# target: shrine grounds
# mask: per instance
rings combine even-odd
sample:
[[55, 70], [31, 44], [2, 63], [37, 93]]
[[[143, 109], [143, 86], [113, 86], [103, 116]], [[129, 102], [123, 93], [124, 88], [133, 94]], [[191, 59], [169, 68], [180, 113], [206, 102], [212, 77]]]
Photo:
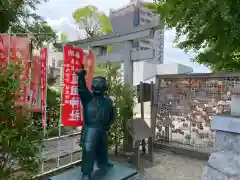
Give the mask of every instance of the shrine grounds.
[[159, 150], [155, 150], [154, 157], [154, 162], [150, 162], [145, 159], [147, 158], [142, 157], [140, 161], [140, 167], [139, 174], [136, 176], [129, 179], [130, 180], [198, 180], [202, 177], [202, 173], [207, 162], [206, 160], [201, 160], [182, 155], [176, 154], [169, 151]]
[[[157, 149], [154, 153], [154, 162], [147, 161], [144, 155], [141, 156], [140, 163], [140, 167], [138, 171], [139, 173], [138, 175], [131, 178], [128, 180], [199, 180], [201, 177], [205, 166], [208, 160], [202, 160], [178, 154], [168, 151]], [[126, 163], [129, 159], [123, 155], [115, 156], [110, 154], [110, 158], [113, 160]], [[56, 166], [56, 161], [48, 161], [45, 165], [46, 168], [51, 169]], [[72, 155], [73, 161], [81, 159], [81, 152], [77, 152]], [[60, 164], [66, 164], [70, 161], [70, 157], [67, 156], [60, 159]], [[47, 179], [49, 177], [45, 177], [43, 180]]]

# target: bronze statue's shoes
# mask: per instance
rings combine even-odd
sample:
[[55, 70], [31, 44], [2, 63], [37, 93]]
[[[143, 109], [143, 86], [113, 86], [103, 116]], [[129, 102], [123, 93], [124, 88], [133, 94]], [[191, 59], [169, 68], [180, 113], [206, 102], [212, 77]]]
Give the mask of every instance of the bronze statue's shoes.
[[87, 175], [83, 175], [81, 180], [91, 180], [91, 176]]
[[114, 165], [113, 164], [108, 162], [109, 163], [105, 164], [98, 165], [96, 166], [100, 169], [107, 168], [112, 168]]

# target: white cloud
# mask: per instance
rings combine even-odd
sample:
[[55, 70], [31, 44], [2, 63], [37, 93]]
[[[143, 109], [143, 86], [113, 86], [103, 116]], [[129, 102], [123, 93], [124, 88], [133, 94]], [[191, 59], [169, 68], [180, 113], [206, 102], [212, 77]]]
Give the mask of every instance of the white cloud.
[[[46, 21], [47, 21], [49, 25], [54, 26], [58, 25], [65, 21], [70, 22], [68, 20], [68, 18], [61, 18], [57, 20], [53, 20], [49, 18], [47, 18]], [[69, 23], [69, 24], [70, 24], [71, 23]]]
[[[128, 4], [129, 0], [84, 0], [78, 1], [80, 0], [49, 0], [49, 2], [44, 4], [40, 5], [37, 12], [41, 16], [43, 16], [46, 20], [56, 31], [61, 32], [67, 32], [69, 40], [74, 40], [79, 39], [83, 32], [79, 31], [76, 27], [73, 20], [72, 16], [72, 12], [78, 8], [80, 8], [90, 4], [96, 6], [99, 10], [105, 12], [107, 15], [110, 8], [116, 9], [123, 5]], [[190, 62], [191, 55], [189, 53], [187, 54], [181, 50], [174, 47], [173, 41], [175, 37], [175, 30], [165, 30], [164, 55], [164, 63], [169, 63], [174, 62], [184, 64], [193, 67], [195, 72], [209, 72], [209, 69], [203, 66]]]
[[69, 40], [72, 41], [78, 39], [79, 39], [79, 37], [83, 35], [83, 32], [81, 30], [77, 29], [75, 24], [70, 22], [68, 18], [61, 18], [57, 20], [52, 19], [48, 18], [46, 20], [51, 27], [59, 33], [56, 34], [60, 35], [63, 32], [67, 33], [68, 37]]

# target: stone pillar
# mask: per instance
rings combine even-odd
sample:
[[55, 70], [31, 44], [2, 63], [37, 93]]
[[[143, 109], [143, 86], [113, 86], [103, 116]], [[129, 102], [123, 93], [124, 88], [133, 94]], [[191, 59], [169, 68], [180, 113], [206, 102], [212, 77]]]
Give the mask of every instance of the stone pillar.
[[207, 167], [205, 169], [201, 180], [240, 180], [240, 117], [235, 117], [229, 114], [230, 115], [216, 115], [212, 117], [212, 129], [216, 131], [216, 146], [214, 151], [211, 155], [208, 161]]

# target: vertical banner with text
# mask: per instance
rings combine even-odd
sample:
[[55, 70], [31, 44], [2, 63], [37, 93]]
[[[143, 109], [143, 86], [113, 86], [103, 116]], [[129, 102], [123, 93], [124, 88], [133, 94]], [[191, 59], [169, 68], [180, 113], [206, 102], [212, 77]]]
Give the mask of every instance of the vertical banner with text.
[[29, 73], [31, 74], [30, 88], [31, 104], [30, 102], [31, 106], [30, 104], [31, 109], [30, 110], [34, 112], [41, 112], [41, 102], [39, 98], [40, 96], [40, 92], [41, 86], [40, 88], [41, 71], [41, 57], [39, 56], [33, 56], [32, 58], [31, 69]]
[[70, 126], [74, 127], [81, 126], [83, 122], [81, 111], [80, 98], [78, 94], [78, 78], [76, 72], [76, 71], [80, 69], [82, 64], [84, 54], [83, 50], [79, 48], [75, 48], [71, 46], [65, 46], [64, 49], [64, 84], [62, 100], [62, 124], [65, 126]]
[[46, 124], [46, 106], [47, 90], [47, 52], [48, 54], [47, 48], [44, 48], [40, 50], [41, 66], [41, 75], [40, 79], [41, 87], [41, 104], [42, 120], [42, 127], [44, 128]]
[[[91, 89], [93, 76], [94, 70], [95, 57], [92, 51], [90, 50], [89, 50], [87, 55], [86, 53], [84, 57], [83, 58], [83, 62], [86, 72], [86, 80], [87, 86], [90, 90]], [[82, 107], [83, 109], [82, 105], [80, 108], [81, 112], [83, 112], [83, 111]], [[83, 113], [81, 113], [81, 119], [83, 119]]]
[[13, 36], [6, 34], [0, 34], [0, 63], [2, 64], [2, 68], [5, 69], [8, 62], [8, 58], [10, 58], [10, 63], [19, 63], [23, 67], [23, 71], [20, 77], [20, 82], [21, 80], [20, 88], [19, 97], [20, 98], [16, 99], [16, 104], [23, 105], [27, 105], [28, 100], [27, 97], [27, 85], [29, 68], [30, 45], [30, 39], [27, 37], [23, 37]]
[[90, 50], [89, 49], [89, 53], [90, 54], [86, 55], [85, 54], [84, 61], [83, 63], [87, 73], [86, 74], [86, 80], [88, 88], [91, 89], [93, 75], [94, 71], [94, 67], [95, 59], [93, 52]]

